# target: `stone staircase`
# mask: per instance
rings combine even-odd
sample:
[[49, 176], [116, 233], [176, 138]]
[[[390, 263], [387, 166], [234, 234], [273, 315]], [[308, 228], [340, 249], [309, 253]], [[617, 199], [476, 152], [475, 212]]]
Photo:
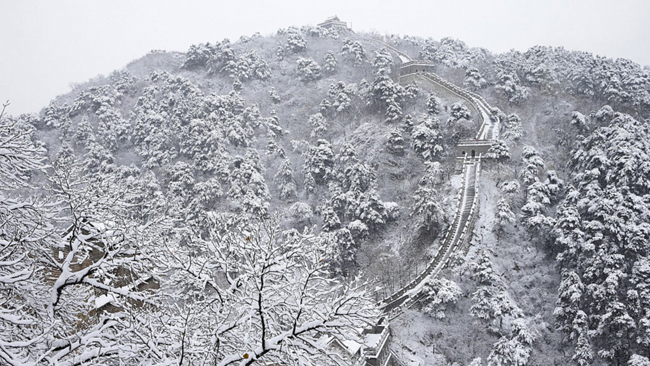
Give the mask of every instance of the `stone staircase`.
[[389, 297], [381, 301], [379, 305], [382, 310], [391, 320], [400, 315], [405, 310], [417, 303], [421, 296], [421, 289], [430, 279], [435, 278], [440, 271], [447, 265], [452, 254], [468, 244], [477, 204], [478, 177], [480, 170], [480, 157], [478, 158], [466, 158], [463, 164], [462, 171], [463, 183], [459, 195], [457, 207], [453, 220], [448, 229], [436, 254], [427, 267], [421, 274], [401, 289]]

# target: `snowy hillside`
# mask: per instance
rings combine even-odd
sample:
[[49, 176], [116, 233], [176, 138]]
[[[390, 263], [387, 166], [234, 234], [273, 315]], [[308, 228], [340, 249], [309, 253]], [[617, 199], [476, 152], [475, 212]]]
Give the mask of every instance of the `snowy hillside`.
[[[10, 116], [10, 105], [0, 119], [0, 364], [261, 364], [349, 364], [364, 336], [358, 330], [375, 323], [381, 311], [376, 305], [420, 275], [443, 245], [446, 231], [451, 228], [463, 184], [456, 146], [462, 139], [474, 139], [486, 117], [500, 121], [499, 138], [483, 158], [468, 246], [458, 247], [444, 270], [418, 290], [417, 302], [391, 323], [390, 349], [397, 362], [426, 365], [650, 365], [650, 158], [650, 72], [629, 61], [605, 59], [587, 53], [547, 47], [496, 55], [457, 40], [359, 34], [346, 28], [309, 27], [280, 29], [277, 34], [195, 44], [185, 53], [154, 51], [106, 77], [100, 76], [59, 97], [37, 115]], [[494, 109], [480, 110], [448, 89], [400, 79], [400, 65], [409, 59], [420, 60], [445, 81], [479, 95]]]

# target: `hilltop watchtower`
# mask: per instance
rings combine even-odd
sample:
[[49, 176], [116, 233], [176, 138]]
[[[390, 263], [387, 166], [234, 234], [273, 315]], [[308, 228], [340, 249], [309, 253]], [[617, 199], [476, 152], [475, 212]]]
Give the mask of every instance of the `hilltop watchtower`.
[[337, 16], [334, 16], [329, 18], [323, 22], [317, 25], [320, 27], [329, 29], [336, 28], [340, 28], [347, 29], [347, 23], [340, 20]]

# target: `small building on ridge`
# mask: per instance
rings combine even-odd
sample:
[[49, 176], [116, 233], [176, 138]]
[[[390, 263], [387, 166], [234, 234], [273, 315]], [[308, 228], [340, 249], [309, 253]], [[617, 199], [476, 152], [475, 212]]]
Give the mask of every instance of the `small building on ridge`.
[[329, 18], [323, 22], [317, 25], [320, 27], [329, 29], [334, 28], [342, 28], [347, 29], [347, 23], [340, 20], [337, 16], [334, 16]]

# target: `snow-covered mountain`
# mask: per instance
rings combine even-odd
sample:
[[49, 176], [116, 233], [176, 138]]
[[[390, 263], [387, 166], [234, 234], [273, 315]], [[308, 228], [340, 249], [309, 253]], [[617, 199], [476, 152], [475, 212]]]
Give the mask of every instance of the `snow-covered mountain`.
[[[399, 78], [402, 63], [420, 59], [430, 72], [485, 99], [500, 127], [498, 140], [483, 161], [478, 186], [478, 208], [468, 245], [454, 252], [446, 268], [424, 286], [416, 304], [391, 322], [390, 348], [399, 361], [433, 365], [649, 365], [650, 325], [650, 139], [650, 72], [629, 61], [605, 59], [587, 53], [547, 47], [496, 55], [455, 40], [354, 33], [342, 24], [280, 29], [276, 34], [196, 44], [185, 53], [154, 51], [106, 77], [96, 78], [51, 102], [39, 115], [2, 116], [0, 124], [0, 364], [348, 364], [350, 347], [364, 342], [358, 331], [380, 316], [376, 304], [419, 276], [439, 250], [454, 218], [462, 182], [456, 145], [462, 139], [474, 139], [485, 116], [456, 93]], [[331, 337], [348, 338], [334, 351]]]

